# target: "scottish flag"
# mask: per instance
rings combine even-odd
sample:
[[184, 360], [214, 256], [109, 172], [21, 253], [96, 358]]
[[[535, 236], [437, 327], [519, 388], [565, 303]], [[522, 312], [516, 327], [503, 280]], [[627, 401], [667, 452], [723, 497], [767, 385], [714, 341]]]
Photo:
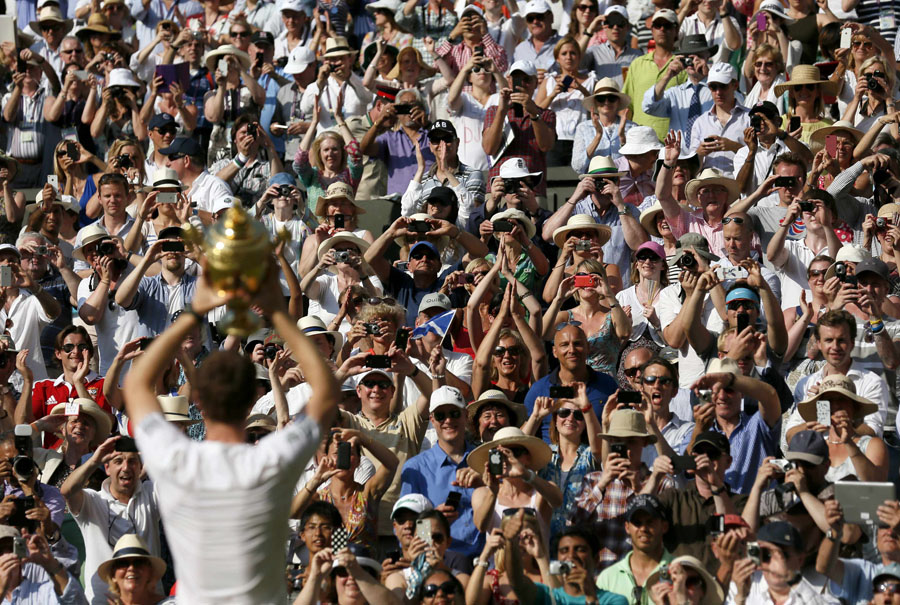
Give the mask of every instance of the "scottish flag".
[[452, 322], [455, 316], [456, 310], [452, 309], [436, 316], [413, 330], [410, 337], [412, 339], [422, 338], [429, 333], [434, 333], [443, 338], [449, 329]]

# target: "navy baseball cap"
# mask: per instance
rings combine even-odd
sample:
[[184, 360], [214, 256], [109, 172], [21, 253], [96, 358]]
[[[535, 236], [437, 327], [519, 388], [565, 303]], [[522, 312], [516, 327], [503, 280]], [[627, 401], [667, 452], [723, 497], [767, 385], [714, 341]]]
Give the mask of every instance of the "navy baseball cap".
[[635, 514], [639, 512], [646, 512], [653, 516], [663, 520], [667, 519], [666, 513], [661, 503], [656, 496], [649, 494], [637, 494], [632, 497], [627, 506], [625, 515], [625, 519], [630, 522]]
[[454, 126], [449, 120], [439, 119], [434, 122], [428, 132], [429, 137], [433, 134], [441, 133], [448, 134], [456, 138], [457, 134]]
[[274, 46], [274, 38], [273, 34], [267, 31], [258, 31], [252, 35], [251, 39], [251, 43], [257, 46], [265, 45]]
[[158, 113], [150, 119], [148, 127], [150, 130], [163, 128], [170, 125], [178, 127], [175, 120], [170, 114], [164, 113]]
[[791, 524], [785, 521], [775, 521], [762, 526], [757, 533], [757, 540], [772, 543], [781, 546], [791, 547], [799, 551], [803, 551], [803, 541], [799, 530]]
[[188, 137], [176, 137], [170, 146], [160, 149], [160, 153], [167, 156], [178, 154], [193, 156], [199, 155], [201, 152], [201, 146], [195, 139]]
[[438, 258], [440, 258], [440, 254], [436, 246], [430, 242], [426, 241], [421, 241], [416, 243], [411, 247], [409, 252], [410, 256], [420, 247], [425, 247], [429, 250]]

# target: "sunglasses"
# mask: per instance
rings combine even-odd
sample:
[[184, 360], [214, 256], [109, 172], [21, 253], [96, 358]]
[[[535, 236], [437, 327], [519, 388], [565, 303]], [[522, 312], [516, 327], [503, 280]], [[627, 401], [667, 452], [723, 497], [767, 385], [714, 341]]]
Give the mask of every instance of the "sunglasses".
[[656, 255], [651, 253], [641, 254], [636, 256], [636, 260], [639, 262], [654, 262], [662, 260]]
[[481, 66], [477, 65], [475, 67], [474, 65], [471, 71], [473, 73], [481, 73], [482, 71], [486, 71]]
[[504, 510], [502, 514], [503, 517], [510, 517], [516, 515], [520, 510], [524, 511], [524, 515], [536, 516], [537, 514], [536, 509], [529, 507], [511, 507]]
[[628, 27], [628, 22], [623, 20], [615, 19], [607, 19], [605, 22], [606, 27], [611, 28], [615, 28], [613, 27], [624, 29]]
[[526, 448], [521, 446], [517, 446], [513, 445], [508, 447], [513, 456], [513, 457], [517, 458], [529, 453], [531, 452]]
[[740, 225], [745, 223], [745, 219], [741, 217], [725, 217], [722, 221], [723, 225], [733, 222]]
[[722, 91], [728, 88], [729, 85], [724, 84], [715, 82], [708, 84], [709, 89], [712, 91]]
[[580, 410], [574, 410], [570, 408], [560, 408], [556, 413], [557, 417], [564, 419], [572, 415], [576, 421], [584, 421], [584, 413]]
[[675, 384], [675, 380], [673, 378], [665, 376], [656, 376], [650, 375], [648, 376], [643, 376], [641, 381], [645, 384], [650, 385], [654, 384], [658, 382], [660, 386], [664, 386], [668, 385]]
[[817, 90], [818, 85], [816, 84], [798, 84], [794, 86], [798, 90], [804, 90], [813, 91]]
[[74, 48], [76, 49], [72, 49], [64, 50], [60, 51], [61, 54], [79, 54], [83, 53], [83, 50], [78, 48]]
[[185, 155], [187, 154], [176, 153], [169, 156], [169, 161], [176, 161], [182, 159], [187, 156]]
[[177, 132], [177, 127], [167, 127], [159, 129], [155, 129], [160, 135], [164, 136], [171, 135], [175, 135]]
[[518, 345], [508, 347], [496, 346], [492, 354], [497, 357], [501, 357], [507, 353], [511, 356], [519, 356], [520, 352]]
[[754, 64], [756, 68], [762, 68], [767, 67], [772, 68], [776, 67], [776, 63], [772, 62], [771, 62], [758, 61]]
[[615, 95], [598, 95], [596, 98], [598, 103], [603, 104], [619, 104], [619, 97]]
[[429, 141], [433, 144], [437, 144], [441, 142], [450, 143], [454, 142], [455, 138], [451, 135], [447, 134], [436, 133], [436, 134], [429, 135]]
[[676, 25], [668, 21], [661, 21], [663, 22], [658, 21], [651, 24], [653, 29], [675, 29]]
[[888, 582], [883, 582], [876, 586], [874, 592], [877, 593], [884, 593], [895, 594], [900, 593], [900, 583]]
[[43, 31], [53, 31], [61, 29], [64, 25], [60, 23], [41, 23], [39, 28]]
[[716, 461], [721, 457], [722, 453], [720, 450], [713, 448], [708, 448], [702, 447], [698, 448], [694, 447], [693, 454], [698, 455], [705, 455], [712, 461]]
[[428, 251], [419, 251], [410, 254], [409, 258], [413, 260], [420, 260], [428, 258], [433, 260], [437, 260], [437, 256], [435, 256], [432, 252]]
[[754, 310], [758, 307], [751, 301], [742, 301], [734, 301], [727, 303], [727, 309], [733, 311], [737, 311], [741, 309]]
[[576, 6], [576, 10], [587, 11], [594, 11], [598, 10], [593, 6], [595, 5], [578, 5], [580, 6]]
[[370, 297], [365, 300], [369, 305], [373, 305], [384, 304], [391, 306], [395, 306], [397, 304], [395, 299], [391, 297]]
[[456, 594], [457, 588], [456, 584], [450, 581], [448, 581], [439, 585], [435, 584], [429, 584], [424, 587], [423, 592], [423, 598], [434, 598], [440, 590], [445, 596], [452, 596]]
[[685, 586], [688, 588], [705, 588], [706, 584], [704, 580], [701, 576], [697, 575], [691, 575], [686, 577], [685, 582]]
[[578, 327], [581, 326], [581, 322], [576, 320], [569, 320], [569, 321], [558, 323], [555, 327], [555, 331], [558, 332], [570, 325]]
[[851, 45], [854, 48], [863, 48], [867, 50], [871, 50], [874, 47], [872, 42], [868, 41], [853, 41]]
[[249, 37], [251, 32], [247, 31], [238, 31], [236, 32], [231, 32], [230, 35], [232, 37]]
[[455, 420], [460, 418], [463, 412], [459, 409], [455, 409], [448, 412], [439, 411], [435, 411], [432, 415], [435, 420], [440, 423], [449, 417], [451, 419]]
[[62, 346], [62, 350], [67, 353], [71, 352], [77, 348], [79, 352], [90, 351], [90, 346], [84, 343], [80, 343], [76, 345], [74, 344], [68, 343], [63, 345]]
[[[339, 577], [344, 578], [349, 576], [349, 572], [345, 567], [341, 566], [333, 569], [331, 575]], [[379, 577], [379, 575], [374, 569], [369, 567], [361, 566], [361, 568], [374, 577]]]
[[386, 390], [392, 387], [393, 385], [390, 381], [386, 380], [377, 380], [367, 379], [362, 381], [362, 385], [369, 389], [373, 389], [377, 386], [383, 390]]
[[624, 369], [623, 372], [627, 377], [632, 378], [636, 376], [640, 371], [640, 367], [638, 365], [637, 367], [627, 368]]
[[812, 269], [808, 271], [808, 278], [823, 276], [827, 271], [827, 269], [816, 269], [814, 270]]
[[529, 14], [531, 15], [526, 15], [526, 22], [531, 23], [537, 22], [539, 21], [543, 21], [544, 17], [544, 14]]

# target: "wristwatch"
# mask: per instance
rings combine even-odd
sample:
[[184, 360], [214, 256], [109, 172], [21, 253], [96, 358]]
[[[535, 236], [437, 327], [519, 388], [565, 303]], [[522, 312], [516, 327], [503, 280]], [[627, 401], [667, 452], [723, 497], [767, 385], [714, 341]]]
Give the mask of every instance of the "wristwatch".
[[829, 528], [825, 535], [826, 538], [831, 541], [836, 542], [840, 541], [840, 536], [839, 532], [834, 530], [833, 528]]

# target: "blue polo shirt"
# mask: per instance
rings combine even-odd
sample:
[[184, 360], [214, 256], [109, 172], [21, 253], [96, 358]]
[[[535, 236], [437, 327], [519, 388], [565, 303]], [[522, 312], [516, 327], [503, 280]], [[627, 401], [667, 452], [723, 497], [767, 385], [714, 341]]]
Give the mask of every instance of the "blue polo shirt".
[[[592, 404], [597, 417], [601, 418], [603, 407], [608, 397], [615, 392], [618, 387], [616, 381], [610, 376], [588, 368], [589, 379], [586, 385], [587, 389], [587, 397]], [[536, 398], [544, 396], [550, 397], [550, 386], [560, 386], [559, 377], [559, 368], [533, 384], [527, 393], [524, 404], [529, 416], [532, 412]], [[549, 444], [549, 427], [552, 416], [548, 416], [542, 423], [539, 436]]]
[[[565, 592], [565, 587], [553, 588], [551, 598], [551, 590], [547, 585], [540, 583], [535, 583], [538, 593], [538, 598], [537, 602], [541, 605], [549, 605], [554, 602], [557, 605], [585, 605], [585, 596], [572, 596]], [[597, 605], [628, 605], [629, 601], [625, 596], [599, 589], [596, 592]]]
[[197, 277], [186, 273], [182, 277], [181, 281], [175, 286], [170, 287], [163, 279], [161, 273], [154, 276], [146, 276], [142, 278], [131, 304], [126, 310], [134, 310], [138, 311], [140, 323], [148, 333], [154, 336], [163, 332], [171, 323], [174, 312], [182, 310], [193, 298], [196, 289]]
[[439, 274], [433, 284], [428, 289], [420, 289], [415, 286], [414, 279], [407, 273], [391, 266], [388, 280], [384, 284], [388, 292], [395, 297], [399, 305], [406, 308], [406, 326], [414, 326], [418, 313], [418, 308], [421, 301], [428, 294], [438, 292], [449, 274], [460, 269], [460, 264], [448, 268]]
[[[765, 457], [775, 455], [779, 438], [781, 434], [781, 417], [777, 420], [773, 427], [769, 428], [759, 412], [749, 415], [741, 411], [739, 424], [728, 438], [733, 462], [725, 474], [725, 480], [728, 485], [735, 493], [744, 494], [749, 494], [758, 471]], [[710, 430], [725, 434], [716, 421]]]
[[480, 555], [484, 545], [484, 536], [475, 528], [471, 498], [474, 489], [452, 486], [451, 482], [455, 481], [457, 469], [467, 468], [466, 457], [475, 446], [467, 443], [466, 454], [458, 464], [446, 454], [439, 444], [407, 460], [401, 473], [401, 496], [412, 493], [424, 494], [436, 507], [443, 504], [451, 490], [462, 494], [458, 510], [459, 516], [451, 525], [451, 535], [452, 541], [449, 549], [473, 557]]

